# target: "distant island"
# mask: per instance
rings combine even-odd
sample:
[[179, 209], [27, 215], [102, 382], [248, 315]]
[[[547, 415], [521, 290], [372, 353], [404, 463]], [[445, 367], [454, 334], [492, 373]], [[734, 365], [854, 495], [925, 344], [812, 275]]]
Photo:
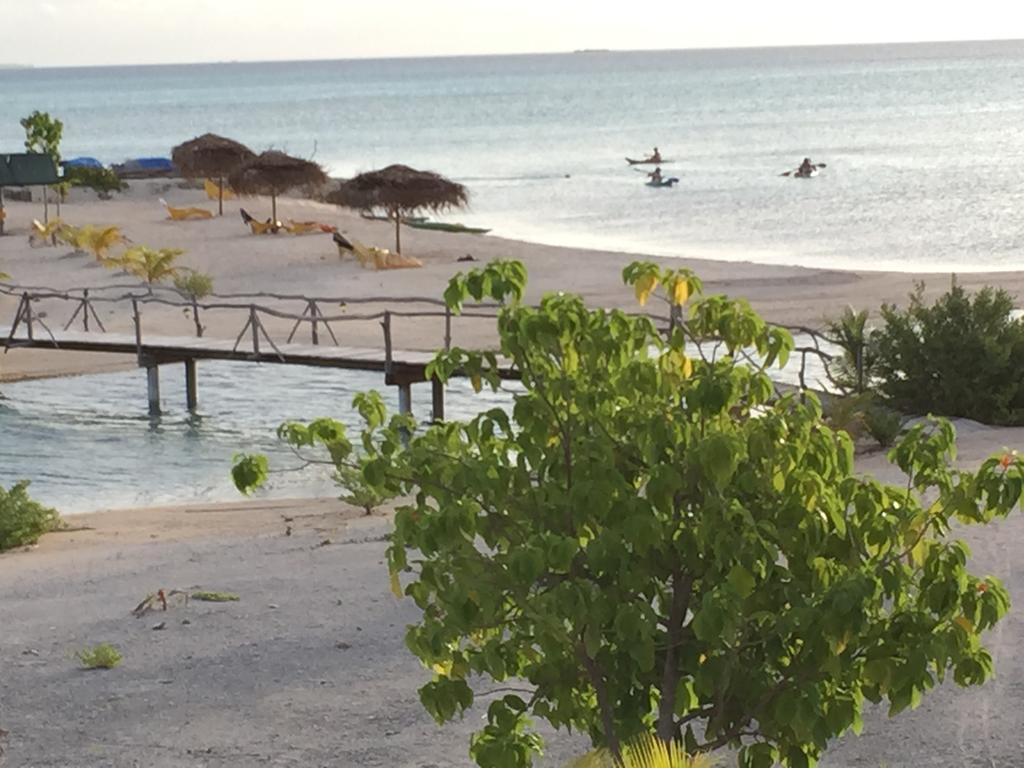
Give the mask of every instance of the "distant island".
[[0, 63], [0, 70], [13, 70], [32, 69], [33, 65], [26, 64], [4, 63]]
[[612, 52], [612, 49], [602, 48], [590, 48], [586, 49], [579, 49], [572, 52], [578, 54], [608, 53]]

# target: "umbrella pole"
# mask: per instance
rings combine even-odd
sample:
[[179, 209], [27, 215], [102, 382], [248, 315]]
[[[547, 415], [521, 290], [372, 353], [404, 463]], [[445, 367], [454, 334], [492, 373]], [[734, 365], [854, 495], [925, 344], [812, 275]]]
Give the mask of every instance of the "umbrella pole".
[[223, 188], [224, 184], [224, 180], [223, 176], [218, 176], [218, 215], [223, 217], [223, 196], [224, 192]]
[[276, 194], [272, 194], [272, 225], [276, 227], [277, 223], [276, 206]]
[[393, 209], [391, 213], [395, 221], [396, 233], [396, 253], [401, 253], [401, 240], [400, 231], [401, 221], [398, 209]]

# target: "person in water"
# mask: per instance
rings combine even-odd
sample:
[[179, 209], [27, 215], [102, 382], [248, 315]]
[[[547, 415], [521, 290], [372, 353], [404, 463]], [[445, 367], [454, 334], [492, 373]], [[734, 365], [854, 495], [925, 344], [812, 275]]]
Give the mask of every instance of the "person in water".
[[654, 171], [648, 174], [652, 184], [660, 184], [663, 180], [661, 171], [660, 167], [656, 167]]
[[809, 158], [805, 157], [802, 162], [798, 169], [797, 174], [802, 176], [806, 176], [811, 174], [815, 170], [815, 166]]

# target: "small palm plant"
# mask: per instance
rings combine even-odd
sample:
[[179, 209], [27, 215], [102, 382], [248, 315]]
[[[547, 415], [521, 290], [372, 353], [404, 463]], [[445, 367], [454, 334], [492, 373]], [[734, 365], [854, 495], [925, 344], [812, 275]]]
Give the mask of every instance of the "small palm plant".
[[868, 311], [857, 312], [848, 306], [838, 318], [827, 322], [826, 328], [831, 340], [842, 350], [842, 356], [835, 364], [835, 371], [833, 377], [838, 385], [855, 393], [863, 393], [868, 389], [876, 364], [876, 356], [871, 331], [867, 328]]
[[184, 270], [174, 265], [175, 260], [185, 252], [180, 249], [154, 249], [144, 246], [136, 246], [127, 250], [117, 262], [124, 267], [127, 271], [145, 281], [152, 292], [152, 286], [169, 278], [173, 278]]
[[102, 264], [112, 249], [118, 245], [123, 245], [128, 241], [117, 226], [99, 227], [87, 226], [79, 233], [82, 245], [93, 254], [97, 261]]
[[573, 761], [565, 768], [710, 768], [712, 764], [711, 759], [705, 755], [688, 756], [678, 742], [665, 742], [650, 734], [635, 740], [623, 748], [621, 761], [617, 761], [607, 750], [596, 750]]

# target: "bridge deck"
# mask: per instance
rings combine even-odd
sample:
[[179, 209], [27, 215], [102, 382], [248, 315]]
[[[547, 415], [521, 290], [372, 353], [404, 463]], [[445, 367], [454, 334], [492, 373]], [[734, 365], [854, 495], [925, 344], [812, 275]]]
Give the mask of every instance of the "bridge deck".
[[[139, 347], [133, 334], [72, 331], [54, 331], [53, 336], [37, 326], [32, 340], [28, 338], [26, 330], [22, 325], [8, 345], [12, 348], [23, 348], [77, 351], [134, 355], [140, 353], [143, 360], [156, 364], [205, 359], [272, 363], [385, 372], [387, 364], [385, 349], [342, 346], [276, 343], [276, 349], [264, 339], [260, 339], [259, 352], [254, 351], [251, 336], [246, 336], [236, 345], [231, 339], [160, 336], [147, 334]], [[420, 375], [434, 357], [434, 353], [422, 351], [396, 350], [392, 352], [392, 371], [397, 374]], [[0, 326], [0, 346], [5, 345], [10, 337], [10, 327]]]

